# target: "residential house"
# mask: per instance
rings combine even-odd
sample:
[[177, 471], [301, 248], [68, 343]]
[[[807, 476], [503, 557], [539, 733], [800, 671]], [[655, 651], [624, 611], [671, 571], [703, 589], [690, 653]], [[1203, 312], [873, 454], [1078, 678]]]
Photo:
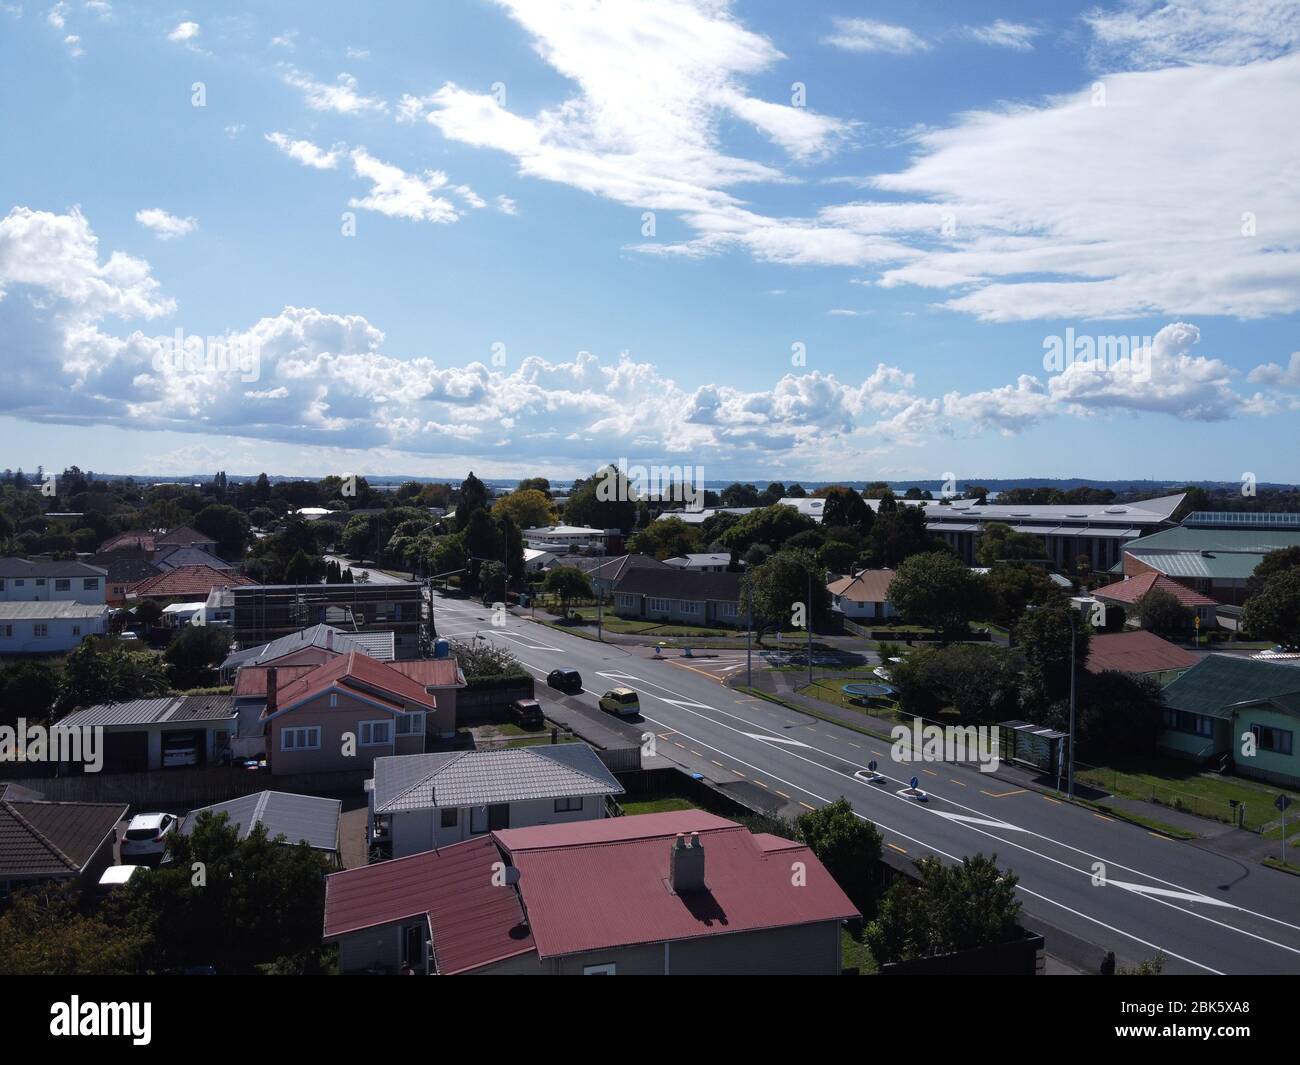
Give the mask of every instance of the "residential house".
[[631, 569], [622, 576], [614, 587], [614, 611], [618, 617], [653, 620], [703, 626], [712, 625], [738, 626], [745, 619], [739, 605], [740, 591], [740, 574], [732, 572], [694, 572], [665, 566], [664, 570]]
[[6, 901], [16, 889], [44, 883], [74, 881], [84, 888], [94, 886], [105, 868], [113, 863], [117, 824], [127, 815], [127, 804], [104, 803], [28, 801], [8, 797], [10, 789], [3, 789], [6, 797], [0, 799], [0, 903]]
[[728, 553], [711, 553], [691, 553], [681, 556], [665, 559], [664, 564], [695, 572], [724, 572], [729, 568], [732, 556]]
[[827, 589], [831, 597], [832, 609], [849, 619], [883, 620], [897, 617], [898, 613], [889, 597], [889, 589], [896, 571], [888, 569], [863, 569], [855, 574], [843, 577], [829, 583]]
[[158, 574], [161, 570], [141, 551], [124, 549], [115, 551], [102, 551], [90, 556], [87, 560], [88, 564], [104, 569], [106, 573], [105, 583], [106, 587], [105, 602], [114, 607], [126, 606], [126, 594], [128, 589]]
[[1128, 630], [1121, 632], [1092, 634], [1089, 644], [1089, 652], [1085, 667], [1091, 673], [1117, 671], [1153, 677], [1164, 687], [1198, 663], [1201, 656], [1167, 641], [1151, 632], [1143, 630]]
[[77, 647], [86, 636], [105, 634], [113, 610], [104, 604], [85, 604], [69, 601], [16, 602], [0, 602], [0, 655], [62, 653]]
[[1216, 611], [1217, 604], [1213, 599], [1159, 573], [1151, 571], [1092, 590], [1091, 597], [1105, 604], [1117, 604], [1124, 608], [1130, 618], [1136, 619], [1136, 607], [1147, 594], [1154, 590], [1162, 591], [1172, 596], [1198, 619], [1202, 630], [1212, 628], [1217, 624]]
[[552, 564], [560, 557], [558, 553], [554, 551], [530, 548], [524, 548], [524, 568], [527, 573], [538, 573]]
[[161, 554], [165, 548], [173, 547], [194, 548], [210, 553], [216, 553], [217, 543], [213, 538], [188, 526], [178, 526], [154, 538], [155, 551]]
[[188, 547], [176, 545], [159, 545], [152, 560], [158, 568], [172, 570], [182, 567], [203, 566], [222, 571], [231, 571], [235, 568], [212, 552], [196, 547]]
[[[69, 728], [95, 728], [103, 730], [104, 772], [118, 773], [221, 764], [231, 760], [231, 740], [237, 725], [231, 695], [163, 696], [101, 704], [73, 711], [59, 720], [58, 725]], [[68, 771], [78, 772], [79, 764], [71, 764]]]
[[430, 753], [375, 759], [373, 780], [368, 782], [371, 838], [389, 840], [393, 858], [451, 845], [491, 830], [604, 818], [612, 797], [625, 791], [587, 743], [567, 743], [516, 748]]
[[765, 833], [753, 834], [738, 824], [697, 809], [494, 831], [450, 846], [339, 873], [327, 877], [324, 940], [338, 945], [343, 972], [407, 971], [436, 974], [731, 975], [837, 975], [841, 969], [841, 924], [861, 916], [809, 847]]
[[[1295, 742], [1300, 726], [1300, 667], [1217, 653], [1205, 657], [1164, 689], [1164, 728], [1156, 742], [1163, 753], [1199, 761], [1229, 761], [1238, 774], [1292, 787], [1300, 786], [1300, 746]], [[1253, 745], [1254, 754], [1245, 753]]]
[[333, 866], [340, 865], [340, 833], [341, 801], [317, 796], [265, 790], [190, 811], [179, 827], [181, 834], [191, 835], [202, 814], [217, 816], [224, 814], [241, 839], [246, 839], [256, 825], [262, 825], [269, 840], [283, 835], [286, 844], [293, 845], [303, 842], [324, 854]]
[[129, 530], [110, 537], [99, 546], [99, 554], [123, 551], [141, 553], [151, 556], [154, 551], [156, 533], [151, 530]]
[[602, 596], [609, 596], [618, 582], [626, 573], [636, 569], [659, 571], [667, 569], [667, 564], [656, 559], [652, 556], [641, 554], [625, 554], [612, 557], [567, 557], [559, 559], [557, 564], [578, 568], [587, 575], [596, 593]]
[[107, 570], [76, 561], [35, 561], [13, 557], [0, 559], [0, 602], [69, 602], [85, 604], [105, 604]]
[[1237, 606], [1245, 603], [1247, 582], [1265, 555], [1273, 551], [1300, 545], [1300, 513], [1193, 512], [1179, 526], [1162, 530], [1132, 541], [1126, 546], [1121, 569], [1126, 576], [1133, 577], [1154, 571], [1212, 598], [1219, 604]]
[[391, 755], [421, 753], [425, 750], [427, 718], [435, 718], [434, 729], [441, 730], [435, 698], [422, 685], [391, 667], [353, 650], [280, 685], [277, 666], [267, 670], [267, 701], [261, 717], [266, 727], [266, 753], [273, 775], [371, 769], [375, 758]]
[[[128, 588], [126, 592], [127, 602], [133, 602], [146, 598], [162, 600], [171, 599], [192, 600], [196, 598], [208, 599], [214, 591], [227, 589], [238, 586], [251, 587], [257, 584], [252, 579], [227, 569], [218, 569], [205, 565], [194, 565], [167, 569]], [[222, 604], [213, 604], [214, 612], [222, 610]]]
[[394, 582], [390, 583], [270, 585], [215, 587], [209, 597], [209, 608], [232, 609], [234, 641], [242, 648], [265, 643], [321, 623], [346, 630], [349, 634], [383, 632], [393, 635], [395, 658], [406, 659], [419, 657], [425, 590], [420, 582]]

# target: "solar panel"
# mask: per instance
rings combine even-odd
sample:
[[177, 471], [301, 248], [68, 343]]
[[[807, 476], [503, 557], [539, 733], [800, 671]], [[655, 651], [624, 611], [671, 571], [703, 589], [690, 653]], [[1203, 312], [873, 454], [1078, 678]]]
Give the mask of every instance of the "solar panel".
[[1300, 528], [1300, 513], [1270, 512], [1192, 512], [1183, 521], [1183, 526], [1205, 526], [1251, 528]]

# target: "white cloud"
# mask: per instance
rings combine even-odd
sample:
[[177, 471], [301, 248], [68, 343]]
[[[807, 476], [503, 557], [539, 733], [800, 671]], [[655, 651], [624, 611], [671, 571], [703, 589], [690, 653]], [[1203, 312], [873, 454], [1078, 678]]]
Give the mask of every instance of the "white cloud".
[[823, 39], [823, 43], [850, 52], [909, 54], [930, 49], [930, 44], [916, 33], [905, 27], [863, 18], [834, 17], [833, 22], [835, 29], [831, 35]]
[[186, 236], [198, 228], [198, 220], [192, 217], [182, 218], [177, 217], [160, 208], [150, 208], [138, 211], [135, 216], [137, 222], [154, 232], [157, 238], [164, 241]]
[[349, 199], [349, 206], [375, 211], [393, 217], [437, 223], [455, 222], [460, 216], [454, 204], [444, 196], [435, 194], [448, 186], [447, 174], [437, 171], [426, 171], [421, 175], [408, 173], [396, 166], [373, 157], [362, 146], [350, 152], [355, 174], [372, 182], [372, 187], [367, 196]]
[[84, 6], [88, 10], [93, 12], [99, 16], [101, 20], [106, 20], [112, 16], [112, 7], [108, 0], [85, 0]]
[[287, 67], [282, 74], [285, 83], [303, 93], [306, 105], [315, 111], [331, 111], [341, 114], [358, 114], [372, 111], [387, 112], [387, 105], [382, 99], [359, 94], [357, 79], [348, 73], [340, 73], [333, 85], [317, 81], [293, 67]]
[[50, 26], [56, 29], [64, 29], [66, 22], [66, 16], [68, 8], [66, 3], [61, 0], [51, 8], [47, 14], [47, 21]]
[[271, 38], [270, 42], [270, 47], [283, 49], [291, 52], [296, 51], [299, 32], [298, 30], [291, 30]]
[[304, 139], [293, 139], [281, 132], [277, 131], [265, 135], [265, 139], [287, 156], [305, 166], [317, 169], [331, 170], [336, 168], [345, 151], [342, 145], [337, 145], [327, 151]]
[[1038, 28], [1027, 24], [1017, 23], [1002, 19], [998, 19], [987, 25], [967, 27], [967, 31], [975, 40], [991, 46], [1008, 48], [1019, 51], [1030, 51], [1033, 47], [1033, 39], [1041, 33]]
[[182, 21], [169, 32], [167, 39], [175, 43], [186, 43], [194, 41], [199, 36], [201, 31], [198, 23], [191, 21]]
[[1286, 367], [1273, 362], [1256, 366], [1247, 376], [1249, 383], [1300, 390], [1300, 352], [1293, 352]]
[[81, 46], [81, 39], [79, 35], [65, 35], [64, 42], [68, 49], [71, 56], [75, 58], [80, 57], [85, 54]]
[[1116, 9], [1095, 9], [1082, 16], [1096, 38], [1096, 54], [1113, 65], [1123, 64], [1129, 67], [1156, 68], [1172, 65], [1202, 63], [1234, 65], [1287, 55], [1300, 46], [1300, 3], [1295, 0], [1180, 0], [1162, 4], [1149, 0], [1126, 0]]
[[497, 196], [495, 200], [496, 207], [499, 212], [509, 215], [516, 215], [518, 211], [516, 202], [508, 196], [503, 194]]
[[359, 60], [365, 60], [370, 58], [370, 50], [368, 49], [349, 46], [345, 49], [347, 58]]

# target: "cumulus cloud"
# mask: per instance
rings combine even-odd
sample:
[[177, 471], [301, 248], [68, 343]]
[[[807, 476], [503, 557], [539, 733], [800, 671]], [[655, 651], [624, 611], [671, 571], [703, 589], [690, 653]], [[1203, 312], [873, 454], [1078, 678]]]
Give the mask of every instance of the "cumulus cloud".
[[431, 170], [418, 174], [407, 173], [399, 167], [376, 158], [362, 147], [352, 150], [350, 156], [356, 176], [371, 181], [371, 190], [367, 195], [350, 199], [348, 205], [407, 220], [446, 223], [457, 221], [460, 215], [454, 203], [438, 192], [447, 188], [448, 180], [445, 173]]
[[138, 211], [135, 216], [137, 222], [151, 230], [158, 239], [166, 241], [186, 236], [198, 228], [198, 220], [192, 217], [180, 218], [160, 208], [149, 208]]
[[358, 91], [359, 84], [356, 78], [345, 72], [338, 75], [334, 84], [320, 82], [293, 67], [286, 67], [281, 74], [286, 84], [302, 92], [305, 104], [313, 110], [333, 112], [346, 115], [370, 112], [387, 112], [388, 104], [378, 97], [367, 96]]
[[175, 43], [189, 43], [197, 39], [201, 32], [199, 24], [193, 21], [182, 21], [168, 33], [168, 40]]
[[282, 132], [276, 131], [265, 135], [265, 139], [285, 155], [304, 166], [316, 169], [335, 169], [345, 151], [338, 145], [328, 151], [320, 148], [308, 140], [291, 138]]

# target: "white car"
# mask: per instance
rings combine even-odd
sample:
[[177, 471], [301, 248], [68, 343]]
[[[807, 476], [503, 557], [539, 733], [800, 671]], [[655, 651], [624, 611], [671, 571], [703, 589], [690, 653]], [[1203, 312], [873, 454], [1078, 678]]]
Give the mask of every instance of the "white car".
[[136, 814], [129, 822], [120, 845], [120, 853], [123, 860], [129, 857], [162, 857], [166, 852], [168, 834], [174, 831], [179, 823], [179, 816], [165, 813]]

